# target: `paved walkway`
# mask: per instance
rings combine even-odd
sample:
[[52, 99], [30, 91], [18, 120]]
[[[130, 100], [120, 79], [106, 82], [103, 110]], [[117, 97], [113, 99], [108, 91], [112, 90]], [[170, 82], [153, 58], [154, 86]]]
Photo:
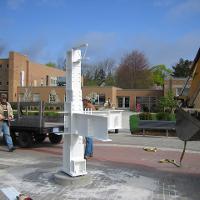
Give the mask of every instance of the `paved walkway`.
[[[111, 145], [112, 144], [120, 144], [127, 145], [142, 146], [140, 147], [147, 146], [152, 146], [163, 149], [173, 150], [182, 151], [184, 143], [179, 139], [175, 137], [157, 136], [145, 135], [147, 136], [137, 135], [131, 135], [131, 133], [129, 131], [125, 130], [124, 131], [119, 133], [120, 134], [109, 134], [110, 139], [112, 139]], [[187, 142], [187, 150], [191, 151], [200, 152], [200, 141], [191, 141]]]
[[[128, 133], [110, 134], [111, 142], [103, 142], [95, 141], [94, 146], [94, 158], [88, 162], [98, 161], [102, 162], [102, 161], [119, 163], [123, 164], [152, 169], [163, 171], [169, 171], [178, 173], [195, 174], [200, 175], [200, 162], [196, 161], [200, 160], [200, 141], [192, 142], [188, 142], [188, 146], [189, 150], [187, 149], [183, 159], [181, 168], [177, 168], [175, 165], [168, 163], [159, 163], [160, 159], [165, 159], [176, 160], [177, 164], [179, 162], [182, 151], [183, 146], [183, 142], [178, 139], [174, 137], [169, 138], [165, 137], [139, 136], [134, 136]], [[49, 147], [47, 142], [47, 146], [39, 147], [31, 149], [31, 151], [40, 152], [55, 155], [62, 156], [62, 145], [58, 145]], [[157, 152], [148, 152], [143, 150], [144, 147], [157, 147]]]
[[[41, 145], [31, 149], [18, 149], [13, 153], [9, 153], [5, 151], [3, 146], [0, 146], [0, 182], [1, 188], [11, 186], [15, 187], [18, 191], [30, 194], [33, 199], [42, 200], [66, 200], [70, 199], [91, 200], [184, 200], [199, 200], [200, 193], [199, 189], [200, 181], [200, 160], [199, 141], [187, 146], [191, 149], [186, 152], [181, 169], [171, 164], [165, 163], [160, 164], [158, 161], [164, 158], [175, 159], [179, 159], [182, 146], [182, 142], [175, 138], [140, 136], [134, 136], [127, 132], [117, 134], [109, 134], [113, 140], [112, 142], [104, 143], [97, 141], [95, 143], [94, 158], [87, 162], [87, 166], [88, 176], [92, 178], [90, 183], [82, 186], [71, 186], [65, 187], [55, 184], [52, 179], [53, 174], [60, 170], [62, 165], [62, 144], [58, 145], [52, 145], [47, 142]], [[146, 146], [153, 146], [158, 148], [158, 152], [147, 152], [142, 149]]]
[[[88, 162], [98, 161], [103, 162], [101, 161], [120, 163], [128, 165], [132, 165], [164, 171], [170, 171], [179, 173], [196, 174], [200, 174], [200, 162], [196, 162], [200, 160], [200, 141], [188, 142], [186, 152], [183, 159], [181, 168], [178, 168], [172, 164], [168, 163], [159, 163], [160, 159], [165, 159], [176, 160], [177, 164], [179, 162], [182, 151], [183, 146], [183, 142], [176, 137], [154, 136], [137, 136], [131, 135], [129, 131], [124, 131], [123, 133], [121, 132], [118, 134], [109, 134], [109, 137], [113, 140], [110, 142], [106, 142], [94, 141], [94, 158]], [[26, 149], [27, 152], [39, 152], [58, 156], [62, 156], [62, 144], [56, 145], [54, 146], [47, 142], [45, 144], [39, 145], [31, 149]], [[158, 152], [148, 152], [143, 150], [144, 147], [156, 147]], [[19, 151], [26, 151], [23, 149], [19, 149]]]

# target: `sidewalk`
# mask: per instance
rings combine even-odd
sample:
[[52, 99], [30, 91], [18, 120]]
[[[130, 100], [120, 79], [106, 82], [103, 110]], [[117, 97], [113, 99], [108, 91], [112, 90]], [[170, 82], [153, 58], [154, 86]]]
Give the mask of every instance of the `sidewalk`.
[[[198, 144], [191, 146], [190, 150], [186, 150], [183, 158], [181, 167], [177, 167], [170, 163], [159, 163], [160, 159], [165, 159], [176, 160], [177, 164], [179, 162], [182, 151], [178, 144], [183, 145], [183, 142], [175, 138], [155, 137], [135, 137], [131, 136], [134, 140], [121, 140], [119, 144], [117, 137], [123, 138], [123, 135], [118, 135], [114, 134], [111, 136], [114, 140], [110, 142], [104, 142], [94, 141], [94, 157], [87, 163], [100, 162], [111, 162], [116, 164], [122, 164], [128, 166], [133, 166], [137, 168], [143, 168], [153, 170], [157, 170], [167, 172], [179, 173], [195, 175], [200, 175], [200, 151], [196, 151]], [[49, 146], [36, 148], [31, 149], [31, 153], [33, 150], [34, 152], [50, 154], [51, 155], [62, 156], [62, 146], [60, 145], [49, 148]], [[143, 147], [154, 147], [158, 148], [156, 152], [150, 152], [144, 151]], [[174, 146], [177, 144], [176, 148], [170, 148], [170, 146]], [[168, 142], [166, 145], [166, 139]], [[124, 138], [127, 136], [125, 134]], [[138, 144], [136, 145], [132, 143]]]
[[[145, 146], [153, 146], [162, 149], [166, 149], [173, 150], [182, 151], [184, 144], [185, 143], [176, 137], [156, 136], [152, 136], [148, 135], [144, 136], [140, 135], [131, 135], [130, 131], [124, 130], [125, 131], [118, 133], [120, 134], [109, 134], [109, 138], [112, 139], [112, 144], [116, 144], [131, 145], [144, 147]], [[187, 144], [187, 150], [189, 151], [200, 152], [200, 141], [188, 141]]]
[[[111, 142], [105, 143], [97, 142], [95, 145], [95, 156], [98, 161], [110, 161], [118, 163], [125, 163], [131, 165], [163, 171], [168, 171], [178, 173], [189, 174], [193, 174], [200, 175], [200, 141], [191, 141], [187, 142], [187, 146], [186, 151], [183, 158], [181, 167], [177, 167], [170, 163], [162, 163], [158, 162], [162, 159], [176, 160], [177, 163], [179, 163], [181, 154], [183, 149], [184, 142], [175, 137], [167, 137], [163, 136], [159, 137], [151, 136], [141, 136], [131, 135], [127, 130], [127, 132], [116, 134], [111, 134], [109, 135], [112, 140]], [[150, 152], [144, 151], [143, 147], [156, 147], [158, 151], [154, 152]]]
[[170, 163], [159, 163], [160, 159], [165, 159], [176, 160], [177, 163], [179, 163], [181, 152], [174, 150], [161, 150], [158, 148], [157, 152], [148, 152], [143, 150], [143, 147], [135, 146], [120, 145], [104, 144], [96, 144], [95, 149], [94, 160], [100, 162], [104, 161], [123, 164], [136, 167], [136, 168], [162, 171], [165, 172], [170, 172], [183, 174], [200, 175], [200, 153], [195, 152], [191, 153], [186, 151], [186, 152], [182, 161], [182, 167], [177, 167]]
[[[181, 169], [171, 164], [165, 163], [159, 164], [158, 160], [166, 158], [179, 160], [181, 149], [174, 148], [170, 149], [171, 145], [175, 147], [180, 142], [174, 138], [150, 137], [144, 137], [132, 136], [127, 133], [121, 133], [119, 134], [109, 134], [113, 141], [108, 143], [95, 142], [94, 149], [94, 158], [87, 161], [87, 169], [88, 175], [91, 179], [91, 183], [80, 186], [63, 186], [55, 184], [52, 178], [55, 173], [61, 169], [62, 165], [62, 144], [58, 145], [52, 145], [46, 143], [31, 149], [18, 149], [12, 153], [4, 152], [4, 147], [0, 146], [0, 180], [1, 188], [6, 187], [14, 187], [20, 192], [28, 193], [34, 200], [117, 200], [199, 200], [200, 192], [199, 188], [200, 182], [200, 152], [195, 150], [198, 146], [198, 143], [192, 151], [186, 152]], [[157, 146], [158, 152], [147, 152], [143, 150], [143, 146]], [[165, 144], [165, 140], [170, 141], [170, 144]]]

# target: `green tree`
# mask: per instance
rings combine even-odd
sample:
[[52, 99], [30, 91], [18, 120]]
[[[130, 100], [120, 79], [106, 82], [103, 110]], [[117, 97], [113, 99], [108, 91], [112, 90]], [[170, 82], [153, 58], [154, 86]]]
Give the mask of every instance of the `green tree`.
[[84, 81], [84, 85], [87, 86], [97, 86], [97, 84], [95, 80], [91, 79], [88, 79]]
[[174, 66], [172, 66], [173, 72], [172, 76], [173, 75], [175, 77], [188, 77], [190, 72], [190, 66], [192, 62], [193, 61], [185, 60], [182, 58], [181, 58], [178, 63]]
[[174, 113], [173, 112], [177, 105], [177, 102], [174, 98], [173, 92], [170, 90], [168, 91], [166, 96], [160, 98], [159, 103], [159, 107], [162, 112], [165, 112], [167, 108], [168, 111], [169, 110], [170, 113]]
[[96, 69], [94, 77], [94, 81], [95, 80], [97, 85], [99, 86], [103, 83], [105, 82], [106, 76], [105, 72], [101, 67], [100, 69]]
[[46, 66], [53, 67], [57, 68], [55, 67], [57, 67], [56, 64], [52, 62], [48, 62], [47, 64], [46, 62]]
[[106, 77], [105, 81], [105, 85], [108, 86], [114, 86], [115, 84], [115, 79], [114, 75], [110, 72]]
[[93, 78], [93, 74], [89, 72], [91, 71], [88, 70], [88, 71], [84, 69], [85, 71], [83, 75], [83, 85], [86, 86], [96, 86], [96, 82]]
[[172, 70], [165, 67], [167, 66], [164, 65], [155, 65], [157, 66], [153, 66], [151, 69], [152, 73], [153, 83], [159, 86], [163, 86], [164, 84], [164, 78], [172, 74]]
[[84, 85], [87, 86], [91, 85], [96, 86], [94, 85], [99, 86], [103, 84], [109, 86], [113, 86], [115, 82], [114, 71], [115, 66], [115, 62], [113, 59], [109, 58], [105, 59], [96, 63], [83, 63], [82, 66], [82, 72], [84, 79]]

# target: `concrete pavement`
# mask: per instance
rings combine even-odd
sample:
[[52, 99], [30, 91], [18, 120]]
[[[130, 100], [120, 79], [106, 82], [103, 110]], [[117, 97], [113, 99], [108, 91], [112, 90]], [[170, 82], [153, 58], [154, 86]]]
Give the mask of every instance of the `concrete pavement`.
[[[52, 145], [47, 142], [42, 145], [38, 145], [31, 149], [18, 149], [12, 153], [7, 153], [2, 145], [0, 147], [0, 187], [14, 186], [18, 191], [30, 194], [33, 199], [42, 200], [62, 200], [66, 199], [95, 200], [113, 200], [117, 199], [134, 200], [199, 200], [200, 194], [199, 188], [200, 182], [200, 165], [199, 142], [188, 145], [190, 150], [186, 152], [183, 162], [183, 166], [178, 168], [171, 164], [165, 163], [161, 164], [157, 162], [162, 158], [177, 159], [179, 158], [182, 146], [182, 142], [175, 138], [140, 136], [134, 136], [127, 132], [116, 134], [109, 134], [113, 141], [108, 143], [103, 143], [96, 140], [94, 151], [94, 158], [87, 162], [87, 168], [88, 174], [91, 178], [91, 182], [85, 185], [79, 186], [66, 186], [57, 185], [53, 180], [53, 175], [61, 169], [62, 161], [62, 145]], [[143, 146], [154, 146], [158, 148], [157, 153], [143, 151]], [[4, 197], [0, 196], [2, 200]]]
[[[124, 130], [122, 131], [118, 134], [109, 134], [110, 139], [112, 139], [112, 140], [111, 144], [132, 145], [141, 147], [146, 146], [154, 146], [164, 150], [173, 150], [182, 151], [184, 143], [184, 142], [180, 140], [176, 137], [156, 136], [146, 135], [147, 136], [137, 135], [131, 135], [130, 131]], [[187, 150], [189, 151], [200, 152], [200, 141], [191, 141], [187, 142]]]

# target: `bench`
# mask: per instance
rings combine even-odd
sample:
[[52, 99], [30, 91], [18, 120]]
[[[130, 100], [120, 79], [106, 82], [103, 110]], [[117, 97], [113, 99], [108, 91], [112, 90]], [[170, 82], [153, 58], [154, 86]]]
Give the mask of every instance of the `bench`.
[[143, 130], [143, 137], [145, 134], [145, 130], [166, 130], [166, 135], [168, 138], [168, 131], [171, 130], [175, 130], [175, 126], [176, 122], [174, 121], [167, 121], [151, 120], [139, 120], [138, 127], [138, 128]]

